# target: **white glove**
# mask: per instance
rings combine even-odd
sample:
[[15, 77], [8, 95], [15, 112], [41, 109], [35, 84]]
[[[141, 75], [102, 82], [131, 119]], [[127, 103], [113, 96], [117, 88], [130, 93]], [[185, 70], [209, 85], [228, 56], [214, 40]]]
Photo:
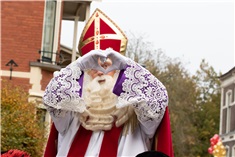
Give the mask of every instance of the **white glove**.
[[125, 123], [125, 122], [129, 120], [129, 118], [133, 115], [134, 111], [133, 107], [131, 106], [126, 106], [128, 107], [124, 107], [120, 109], [115, 111], [112, 115], [116, 118], [116, 122], [115, 123], [116, 127], [118, 127]]
[[83, 56], [77, 59], [76, 61], [78, 65], [81, 70], [92, 69], [94, 69], [100, 71], [105, 72], [105, 69], [101, 67], [98, 63], [98, 59], [101, 58], [106, 58], [106, 54], [100, 50], [93, 50], [89, 52]]
[[126, 68], [127, 64], [127, 62], [128, 58], [122, 55], [118, 52], [113, 50], [114, 49], [109, 48], [105, 50], [105, 54], [108, 55], [106, 56], [112, 60], [112, 64], [111, 66], [107, 68], [105, 72], [107, 73], [114, 70], [121, 70]]

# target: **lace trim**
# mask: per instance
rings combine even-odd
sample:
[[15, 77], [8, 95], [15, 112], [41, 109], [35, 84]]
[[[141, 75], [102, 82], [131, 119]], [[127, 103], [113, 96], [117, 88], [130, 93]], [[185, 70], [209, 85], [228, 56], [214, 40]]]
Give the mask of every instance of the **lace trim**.
[[[43, 98], [44, 104], [49, 107], [48, 108], [52, 107], [58, 110], [63, 110], [79, 112], [82, 112], [86, 109], [85, 104], [82, 98], [80, 97], [79, 92], [81, 89], [81, 87], [78, 81], [79, 80], [82, 73], [75, 61], [68, 66], [65, 68], [61, 69], [61, 71], [57, 72], [54, 73], [54, 77], [50, 82], [46, 88]], [[58, 113], [62, 112], [58, 111]]]
[[[168, 97], [166, 89], [164, 85], [154, 76], [147, 70], [143, 68], [138, 64], [131, 60], [129, 60], [127, 70], [126, 68], [125, 74], [126, 78], [122, 85], [123, 91], [118, 99], [119, 101], [118, 107], [128, 106], [131, 102], [132, 103], [138, 113], [137, 114], [139, 120], [145, 121], [154, 118], [152, 119], [157, 119], [161, 120], [164, 114], [166, 108], [168, 104]], [[123, 103], [123, 106], [119, 105]]]

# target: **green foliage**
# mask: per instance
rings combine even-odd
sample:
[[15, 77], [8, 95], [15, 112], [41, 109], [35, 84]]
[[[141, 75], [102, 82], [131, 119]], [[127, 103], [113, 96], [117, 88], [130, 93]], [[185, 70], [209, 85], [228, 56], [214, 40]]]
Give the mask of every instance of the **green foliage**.
[[183, 63], [178, 59], [172, 59], [166, 56], [161, 49], [154, 50], [149, 43], [143, 40], [143, 37], [136, 37], [133, 33], [130, 39], [127, 56], [134, 56], [135, 61], [136, 61], [143, 65], [165, 85], [167, 89], [169, 97], [169, 106], [174, 152], [176, 157], [180, 156], [195, 157], [212, 157], [207, 151], [210, 144], [210, 138], [219, 131], [220, 101], [220, 82], [218, 77], [219, 75], [214, 71], [213, 67], [209, 66], [203, 59], [201, 63], [200, 68], [194, 76], [190, 75], [188, 71], [184, 67]]
[[45, 143], [46, 139], [44, 135], [45, 135], [45, 130], [37, 119], [36, 114], [36, 106], [32, 103], [28, 103], [28, 94], [22, 89], [20, 87], [14, 86], [8, 82], [3, 82], [1, 92], [1, 152], [7, 151], [10, 149], [17, 149], [22, 150], [27, 152], [34, 157], [38, 157], [42, 156], [43, 152], [43, 147]]
[[195, 105], [196, 97], [195, 92], [196, 84], [191, 78], [187, 71], [183, 68], [181, 62], [170, 62], [164, 69], [164, 71], [156, 70], [152, 72], [166, 87], [168, 92], [169, 98], [169, 106], [171, 122], [171, 126], [173, 139], [173, 144], [175, 156], [190, 156], [192, 153], [191, 149], [195, 144], [195, 136], [191, 136], [197, 132], [192, 123], [192, 119], [191, 115], [195, 110]]
[[213, 67], [209, 66], [205, 61], [206, 60], [202, 60], [200, 67], [200, 71], [199, 69], [196, 74], [193, 78], [197, 84], [197, 93], [198, 91], [197, 98], [197, 110], [194, 114], [193, 123], [194, 125], [197, 129], [198, 134], [197, 135], [197, 140], [198, 146], [194, 148], [194, 152], [199, 156], [209, 156], [207, 150], [210, 145], [210, 139], [214, 134], [218, 134], [219, 132], [220, 109], [220, 82], [218, 76], [218, 74], [214, 71]]

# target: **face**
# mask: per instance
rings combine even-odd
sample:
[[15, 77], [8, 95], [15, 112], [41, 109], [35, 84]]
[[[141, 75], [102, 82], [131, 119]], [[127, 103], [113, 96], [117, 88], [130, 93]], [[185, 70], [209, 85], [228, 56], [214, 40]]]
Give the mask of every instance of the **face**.
[[[87, 73], [93, 78], [91, 79], [93, 79], [97, 77], [97, 76], [101, 76], [105, 74], [104, 73], [100, 71], [92, 69]], [[98, 62], [101, 66], [102, 67], [105, 69], [106, 69], [110, 66], [112, 65], [112, 61], [109, 59], [107, 59], [107, 61], [103, 63], [100, 61], [100, 60], [99, 58]], [[115, 71], [112, 71], [106, 74], [107, 75], [112, 76], [113, 77], [115, 73]]]

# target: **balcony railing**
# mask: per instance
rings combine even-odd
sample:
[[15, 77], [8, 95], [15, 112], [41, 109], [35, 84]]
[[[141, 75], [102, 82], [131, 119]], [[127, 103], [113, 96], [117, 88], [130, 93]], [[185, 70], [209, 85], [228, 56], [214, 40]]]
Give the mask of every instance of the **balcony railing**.
[[[37, 59], [37, 62], [30, 62], [30, 65], [33, 66], [41, 67], [43, 69], [51, 71], [58, 70], [62, 68], [67, 66], [67, 65], [71, 63], [71, 54], [60, 52], [61, 53], [47, 51], [39, 50], [38, 53], [41, 54], [42, 54], [40, 58], [41, 59]], [[56, 59], [54, 60], [52, 60], [52, 56], [51, 58], [47, 56], [51, 56], [55, 55], [56, 55]]]
[[[59, 58], [61, 58], [59, 53], [55, 52], [45, 51], [41, 50], [37, 51], [40, 53], [38, 54], [42, 54], [40, 59], [36, 60], [39, 62], [44, 62], [53, 64], [60, 65], [60, 60], [57, 62], [58, 59], [57, 58], [59, 55]], [[52, 56], [53, 56], [53, 54], [56, 54], [56, 60], [54, 61], [52, 61], [52, 57], [51, 58], [46, 56]]]

